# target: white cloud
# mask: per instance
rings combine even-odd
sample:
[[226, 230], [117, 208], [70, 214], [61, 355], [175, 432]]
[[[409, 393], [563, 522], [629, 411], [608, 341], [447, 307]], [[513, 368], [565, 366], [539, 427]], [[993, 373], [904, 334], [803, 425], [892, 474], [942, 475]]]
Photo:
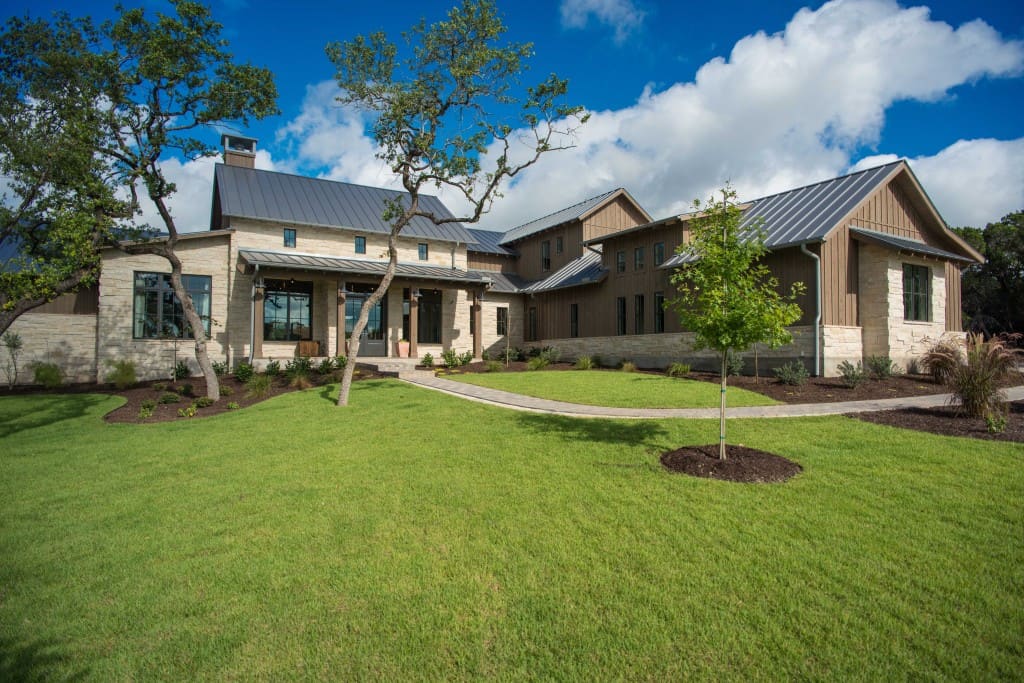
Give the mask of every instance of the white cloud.
[[561, 23], [564, 28], [581, 29], [586, 27], [591, 18], [614, 29], [614, 41], [620, 45], [634, 32], [641, 28], [646, 13], [635, 5], [632, 0], [562, 0], [560, 7]]

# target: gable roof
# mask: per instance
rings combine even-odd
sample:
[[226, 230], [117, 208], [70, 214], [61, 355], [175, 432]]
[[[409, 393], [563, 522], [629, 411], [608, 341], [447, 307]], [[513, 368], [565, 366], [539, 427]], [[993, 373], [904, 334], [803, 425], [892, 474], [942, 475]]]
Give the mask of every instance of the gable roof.
[[466, 229], [474, 241], [467, 243], [467, 250], [471, 252], [492, 254], [508, 256], [513, 256], [517, 253], [514, 250], [504, 247], [500, 243], [504, 233], [480, 229]]
[[505, 232], [501, 240], [501, 245], [507, 245], [543, 231], [566, 223], [575, 220], [582, 220], [620, 196], [624, 196], [639, 209], [648, 220], [652, 219], [647, 213], [623, 187], [601, 194], [537, 219], [513, 228]]
[[[221, 215], [304, 225], [341, 228], [372, 233], [388, 233], [391, 227], [380, 217], [386, 201], [406, 194], [403, 192], [303, 176], [218, 164], [215, 169], [214, 190], [214, 206], [219, 206]], [[443, 241], [467, 243], [474, 240], [461, 223], [435, 224], [427, 218], [416, 216], [403, 231], [402, 235]], [[424, 210], [444, 218], [454, 218], [453, 214], [434, 196], [420, 194], [420, 203]]]

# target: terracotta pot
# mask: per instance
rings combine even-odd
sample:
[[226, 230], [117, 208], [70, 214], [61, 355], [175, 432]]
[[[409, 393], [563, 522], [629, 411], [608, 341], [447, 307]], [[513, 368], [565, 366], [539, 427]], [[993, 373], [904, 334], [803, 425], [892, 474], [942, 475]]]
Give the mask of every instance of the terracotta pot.
[[410, 346], [410, 342], [406, 341], [400, 341], [396, 343], [397, 351], [399, 358], [405, 358], [409, 357]]

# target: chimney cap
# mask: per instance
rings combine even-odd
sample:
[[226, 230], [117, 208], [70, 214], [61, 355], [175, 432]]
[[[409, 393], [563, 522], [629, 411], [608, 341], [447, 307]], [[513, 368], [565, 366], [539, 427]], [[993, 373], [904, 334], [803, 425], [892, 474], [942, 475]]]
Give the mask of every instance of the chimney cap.
[[222, 134], [222, 143], [225, 153], [229, 152], [254, 156], [257, 139], [245, 136], [226, 134]]

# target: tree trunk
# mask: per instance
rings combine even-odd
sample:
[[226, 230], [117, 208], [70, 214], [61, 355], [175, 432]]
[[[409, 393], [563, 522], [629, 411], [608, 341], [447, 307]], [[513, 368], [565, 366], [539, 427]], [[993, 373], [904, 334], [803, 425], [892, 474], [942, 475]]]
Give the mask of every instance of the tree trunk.
[[720, 415], [720, 429], [719, 460], [727, 460], [726, 447], [726, 400], [727, 378], [727, 352], [723, 352], [721, 356], [721, 382]]

